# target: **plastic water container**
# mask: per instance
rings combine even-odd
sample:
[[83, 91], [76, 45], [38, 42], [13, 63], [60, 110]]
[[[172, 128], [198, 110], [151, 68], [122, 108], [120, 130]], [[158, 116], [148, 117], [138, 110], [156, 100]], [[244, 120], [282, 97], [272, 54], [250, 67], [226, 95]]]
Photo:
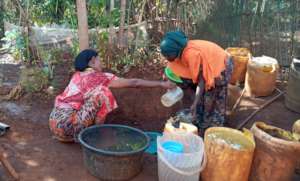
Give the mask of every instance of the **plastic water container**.
[[166, 107], [170, 107], [183, 98], [183, 90], [179, 87], [177, 86], [176, 88], [168, 90], [161, 98], [161, 100], [162, 104]]
[[198, 135], [198, 128], [192, 124], [181, 122], [179, 123], [179, 127], [177, 128], [173, 126], [171, 122], [167, 122], [165, 125], [164, 129], [164, 133], [170, 133], [179, 132], [177, 133], [183, 132], [187, 132], [192, 133]]
[[225, 50], [231, 55], [233, 62], [234, 65], [233, 70], [231, 77], [230, 83], [234, 85], [241, 83], [242, 83], [246, 80], [245, 79], [247, 68], [247, 64], [251, 56], [251, 55], [250, 51], [246, 48], [238, 47], [230, 47]]
[[158, 155], [158, 173], [159, 181], [199, 181], [200, 173], [204, 168], [206, 164], [206, 158], [204, 154], [204, 144], [202, 138], [194, 134], [190, 133], [164, 133], [162, 137], [158, 137], [157, 141]]
[[248, 95], [256, 97], [265, 96], [270, 96], [275, 89], [276, 87], [276, 80], [279, 67], [277, 60], [271, 57], [265, 56], [261, 56], [263, 57], [253, 57], [248, 63], [246, 77], [245, 84], [245, 88]]
[[158, 136], [162, 136], [162, 134], [158, 132], [145, 132], [146, 134], [150, 139], [150, 144], [148, 148], [146, 149], [146, 153], [153, 154], [151, 155], [156, 155], [157, 153], [157, 138]]
[[[247, 181], [250, 172], [255, 148], [255, 144], [253, 136], [250, 131], [245, 129], [244, 132], [230, 128], [222, 127], [211, 127], [206, 130], [204, 140], [205, 148], [205, 152], [207, 156], [207, 163], [206, 167], [201, 174], [201, 181]], [[254, 181], [263, 181], [259, 179], [255, 180], [249, 180]], [[281, 163], [280, 161], [275, 163]]]

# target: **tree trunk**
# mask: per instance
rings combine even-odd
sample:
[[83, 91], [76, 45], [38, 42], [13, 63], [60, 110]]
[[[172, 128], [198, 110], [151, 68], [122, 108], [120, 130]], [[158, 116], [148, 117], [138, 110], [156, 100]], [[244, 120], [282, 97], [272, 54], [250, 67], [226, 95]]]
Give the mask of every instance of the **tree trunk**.
[[110, 13], [109, 28], [109, 45], [112, 49], [113, 39], [114, 34], [113, 25], [112, 16], [112, 12], [114, 8], [114, 0], [110, 0]]
[[[0, 2], [0, 41], [4, 36], [4, 1], [2, 0]], [[0, 48], [1, 46], [1, 40], [0, 42]]]
[[114, 27], [112, 19], [112, 12], [115, 7], [113, 6], [115, 6], [115, 2], [114, 0], [110, 0], [110, 7], [109, 12], [110, 16], [109, 23], [109, 45], [112, 46], [114, 33], [114, 29], [113, 29]]
[[89, 48], [89, 44], [88, 29], [87, 13], [86, 4], [86, 0], [76, 0], [77, 11], [78, 23], [78, 30], [79, 44], [80, 50], [83, 50]]
[[[142, 8], [139, 15], [138, 19], [138, 23], [139, 25], [142, 21], [143, 16], [145, 7], [147, 0], [144, 0], [142, 6]], [[139, 27], [136, 34], [135, 45], [135, 49], [137, 49], [139, 40], [140, 32]]]
[[125, 22], [126, 12], [126, 0], [121, 0], [121, 9], [120, 7], [121, 11], [120, 23], [119, 30], [119, 47], [123, 49], [126, 45], [125, 44], [124, 29]]
[[110, 0], [110, 11], [109, 28], [109, 35], [108, 48], [106, 54], [106, 66], [107, 64], [108, 68], [111, 68], [111, 63], [110, 61], [112, 57], [113, 41], [114, 32], [112, 18], [112, 12], [114, 8], [114, 0]]

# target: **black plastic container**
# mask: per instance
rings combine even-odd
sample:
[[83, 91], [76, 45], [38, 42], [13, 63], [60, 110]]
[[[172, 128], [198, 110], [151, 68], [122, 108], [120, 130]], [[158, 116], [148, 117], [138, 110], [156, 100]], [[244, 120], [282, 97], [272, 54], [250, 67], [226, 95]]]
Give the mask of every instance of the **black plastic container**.
[[138, 129], [127, 126], [119, 125], [106, 124], [104, 125], [98, 125], [87, 128], [82, 131], [79, 135], [79, 140], [82, 146], [83, 152], [84, 162], [85, 166], [91, 174], [102, 180], [128, 180], [139, 174], [142, 169], [142, 155], [149, 145], [149, 137], [145, 133]]

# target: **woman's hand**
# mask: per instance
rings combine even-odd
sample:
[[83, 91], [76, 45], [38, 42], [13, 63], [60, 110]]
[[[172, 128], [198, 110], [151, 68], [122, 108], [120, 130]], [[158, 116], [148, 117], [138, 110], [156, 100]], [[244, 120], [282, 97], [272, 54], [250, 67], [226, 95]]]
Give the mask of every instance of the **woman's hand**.
[[162, 80], [167, 81], [168, 79], [166, 75], [164, 73], [162, 76]]
[[165, 81], [161, 82], [161, 87], [167, 89], [172, 89], [176, 87], [176, 84], [168, 80], [169, 81]]

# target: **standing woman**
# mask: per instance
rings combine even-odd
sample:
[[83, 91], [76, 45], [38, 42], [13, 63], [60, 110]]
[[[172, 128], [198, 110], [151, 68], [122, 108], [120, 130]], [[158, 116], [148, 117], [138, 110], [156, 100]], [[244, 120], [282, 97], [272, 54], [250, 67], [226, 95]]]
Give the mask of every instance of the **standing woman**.
[[190, 108], [196, 124], [200, 130], [200, 134], [203, 134], [206, 128], [214, 126], [223, 126], [225, 122], [227, 88], [233, 68], [233, 62], [223, 48], [212, 42], [201, 40], [189, 40], [183, 32], [179, 31], [167, 32], [161, 41], [160, 46], [162, 55], [168, 60], [168, 66], [165, 70], [167, 77], [176, 77], [177, 83], [179, 82], [183, 83], [187, 81], [192, 82], [191, 86], [195, 88], [195, 96], [194, 101]]
[[80, 131], [92, 125], [104, 123], [106, 117], [108, 113], [117, 108], [117, 103], [110, 89], [111, 88], [140, 87], [160, 87], [168, 89], [173, 88], [177, 85], [168, 81], [151, 81], [139, 79], [128, 79], [120, 78], [110, 73], [102, 72], [101, 64], [97, 52], [91, 49], [86, 49], [78, 54], [75, 60], [75, 70], [76, 70], [64, 92], [56, 97], [54, 107], [50, 115], [49, 122], [49, 127], [55, 138], [64, 142], [70, 142], [77, 141], [77, 137]]

